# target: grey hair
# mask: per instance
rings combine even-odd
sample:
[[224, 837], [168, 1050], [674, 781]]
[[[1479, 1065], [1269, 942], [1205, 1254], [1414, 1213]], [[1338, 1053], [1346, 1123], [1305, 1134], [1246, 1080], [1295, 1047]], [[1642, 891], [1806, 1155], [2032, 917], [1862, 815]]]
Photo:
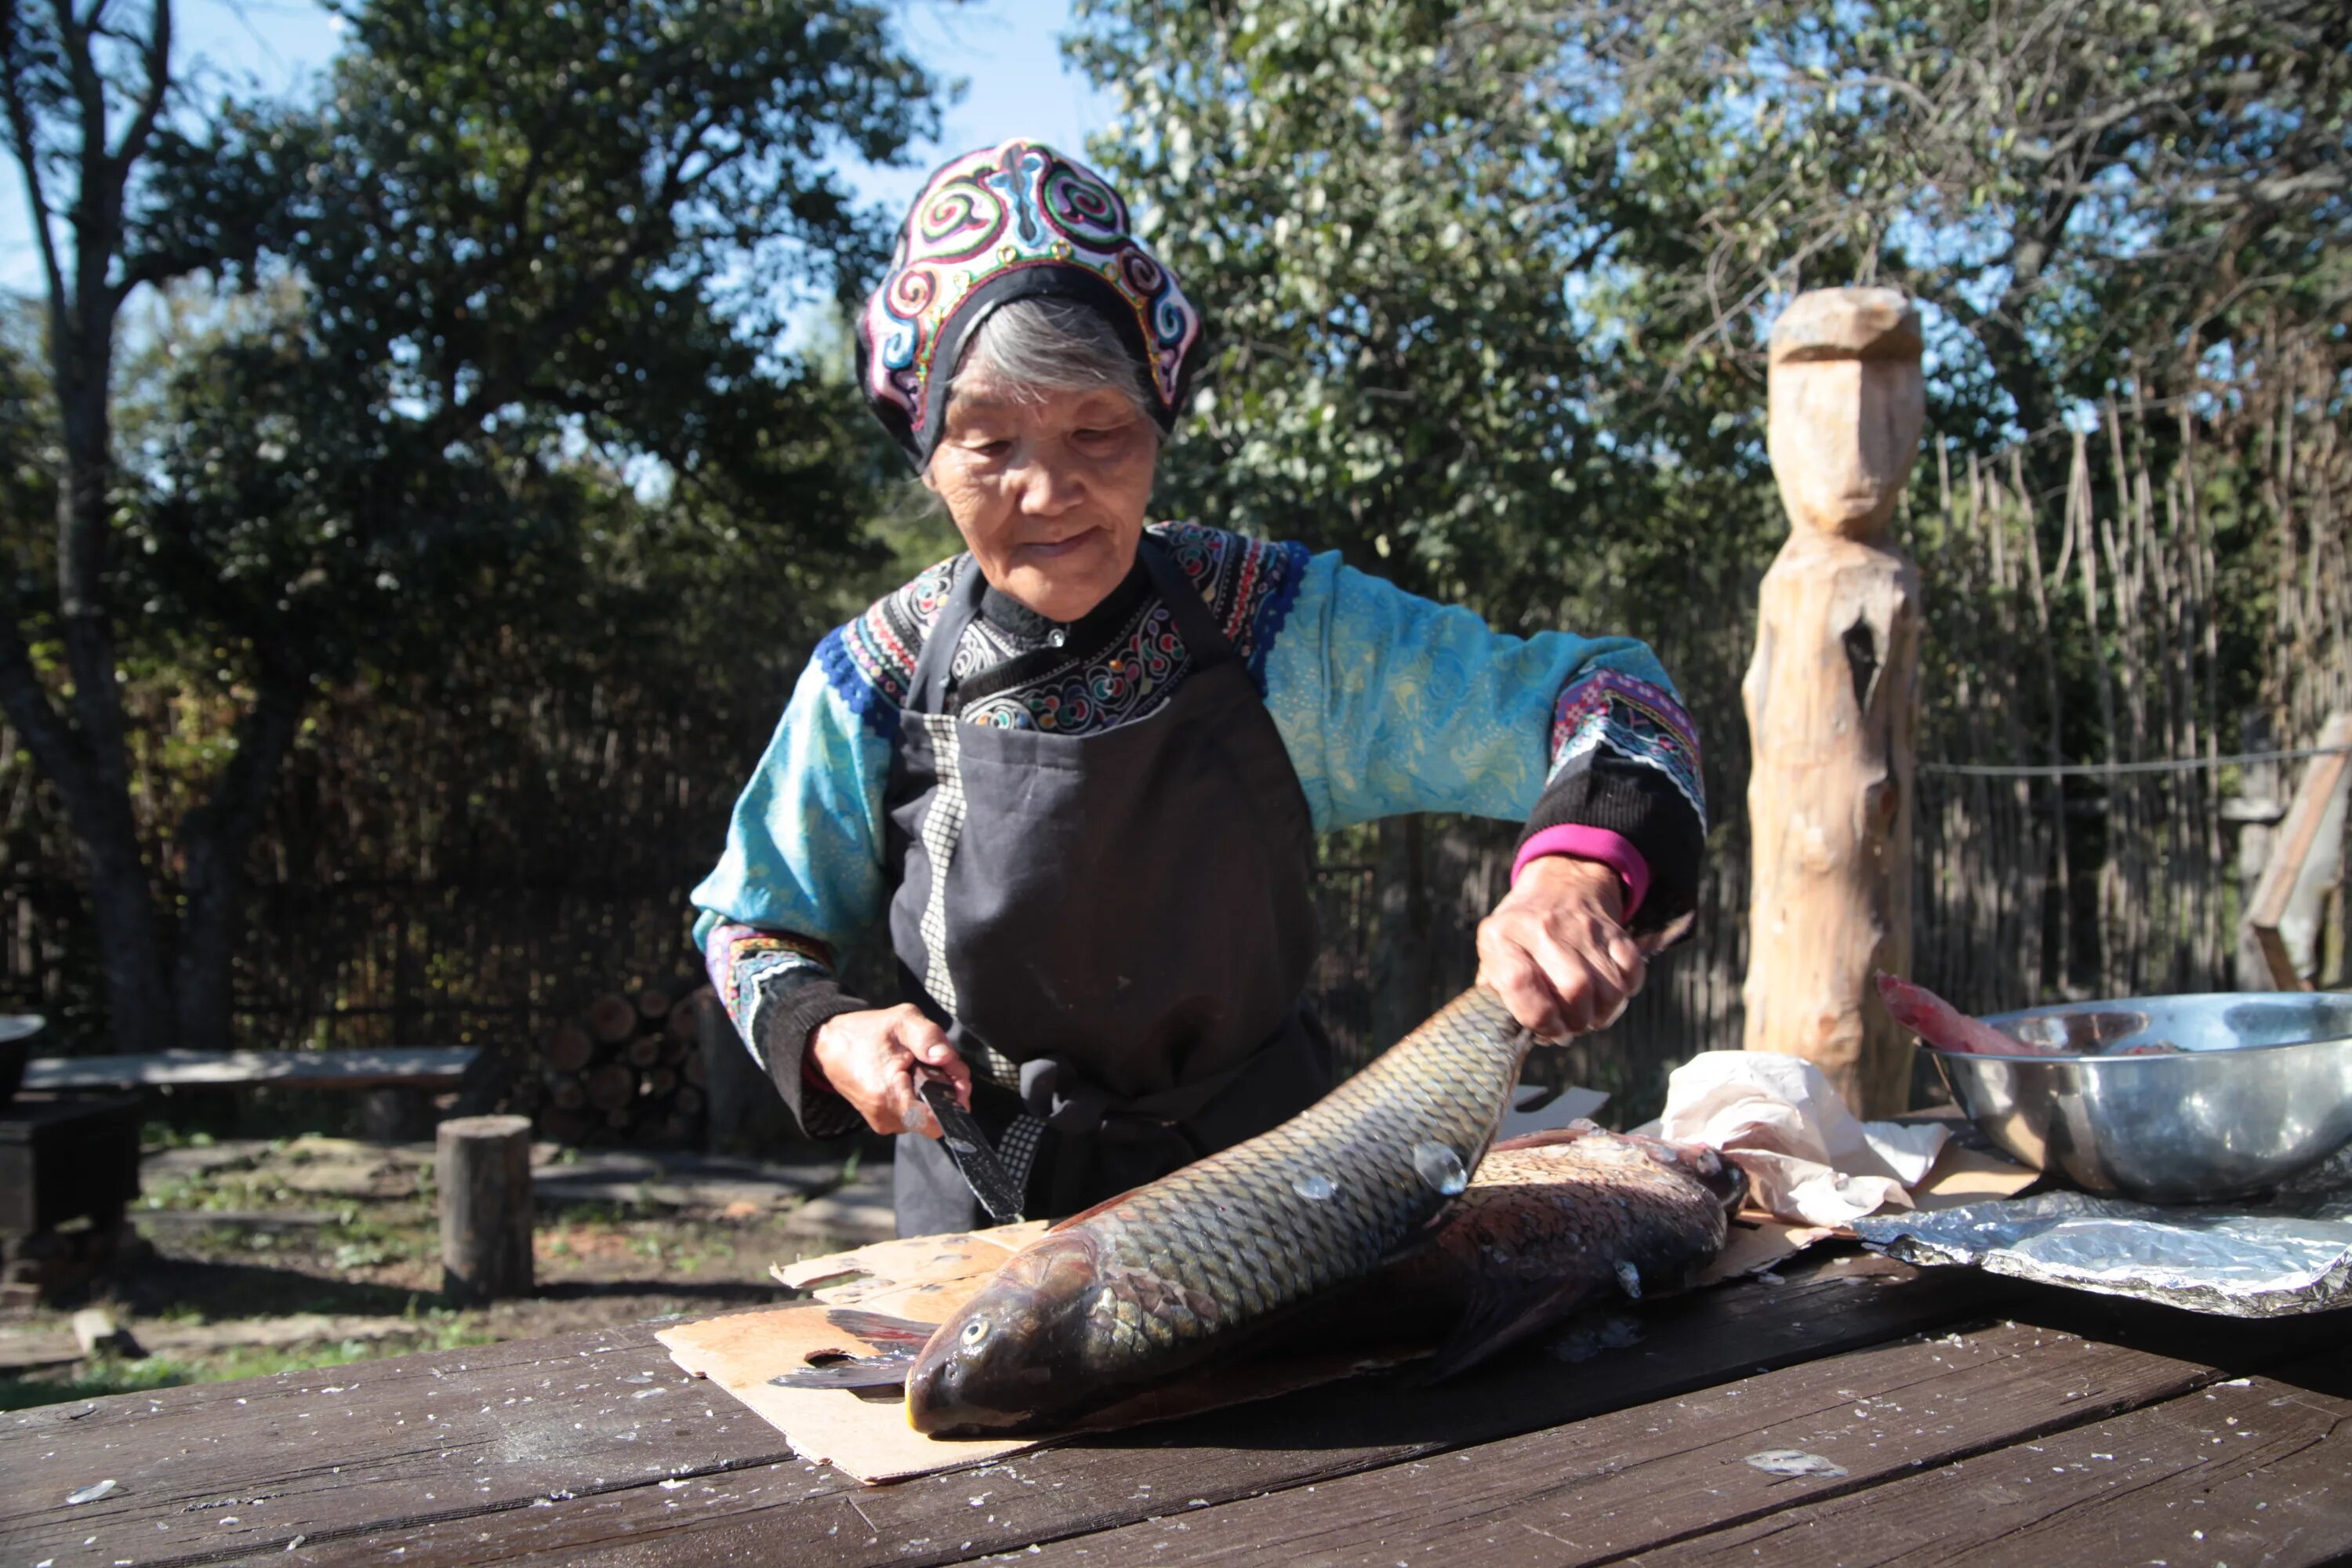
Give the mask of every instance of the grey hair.
[[1096, 309], [1076, 300], [1032, 296], [1009, 301], [989, 313], [965, 342], [949, 393], [950, 401], [967, 378], [990, 380], [1020, 394], [1088, 392], [1106, 388], [1122, 393], [1156, 433], [1159, 426], [1144, 369], [1108, 321]]

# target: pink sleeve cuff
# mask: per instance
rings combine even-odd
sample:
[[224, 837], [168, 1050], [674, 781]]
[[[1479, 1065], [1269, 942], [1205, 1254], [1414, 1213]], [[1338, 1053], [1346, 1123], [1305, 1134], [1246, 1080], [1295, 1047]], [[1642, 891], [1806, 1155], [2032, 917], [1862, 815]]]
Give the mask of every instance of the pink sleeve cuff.
[[1601, 862], [1617, 872], [1624, 887], [1623, 921], [1630, 923], [1650, 887], [1650, 873], [1645, 859], [1628, 839], [1611, 830], [1570, 823], [1546, 828], [1529, 837], [1517, 854], [1512, 870], [1513, 884], [1530, 861], [1549, 856], [1560, 855]]

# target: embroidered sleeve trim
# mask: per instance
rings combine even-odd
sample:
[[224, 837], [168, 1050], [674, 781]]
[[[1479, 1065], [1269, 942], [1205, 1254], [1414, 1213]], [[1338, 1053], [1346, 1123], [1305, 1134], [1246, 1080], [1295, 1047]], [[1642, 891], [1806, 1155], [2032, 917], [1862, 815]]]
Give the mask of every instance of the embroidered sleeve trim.
[[886, 741], [896, 735], [899, 704], [867, 679], [849, 650], [845, 635], [852, 629], [846, 626], [831, 631], [818, 645], [814, 656], [833, 690], [868, 729]]
[[794, 984], [833, 977], [834, 956], [828, 944], [788, 931], [758, 929], [737, 921], [721, 921], [709, 932], [704, 944], [705, 964], [721, 1004], [740, 1027], [743, 1021], [742, 1005], [747, 1000], [788, 979]]
[[874, 604], [865, 613], [826, 636], [814, 655], [829, 683], [847, 706], [885, 740], [896, 733], [898, 716], [907, 699], [924, 637], [944, 607], [960, 556], [929, 567], [910, 582]]
[[1195, 523], [1167, 521], [1153, 530], [1204, 597], [1223, 636], [1232, 644], [1263, 696], [1266, 654], [1299, 594], [1309, 555], [1302, 544], [1258, 540]]
[[1265, 693], [1265, 662], [1302, 591], [1310, 553], [1302, 543], [1285, 542], [1270, 546], [1273, 556], [1265, 572], [1268, 584], [1249, 635], [1248, 668], [1262, 698]]
[[1576, 762], [1601, 748], [1664, 773], [1691, 805], [1703, 827], [1706, 817], [1699, 748], [1694, 726], [1682, 706], [1667, 689], [1615, 670], [1601, 669], [1563, 688], [1556, 705], [1552, 731], [1550, 777], [1557, 778]]

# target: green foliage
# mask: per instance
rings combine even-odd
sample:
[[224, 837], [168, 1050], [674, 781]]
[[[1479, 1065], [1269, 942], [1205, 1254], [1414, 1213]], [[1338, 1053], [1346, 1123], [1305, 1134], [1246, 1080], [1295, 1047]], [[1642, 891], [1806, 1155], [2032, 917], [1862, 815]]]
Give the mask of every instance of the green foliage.
[[1775, 298], [1800, 288], [1869, 280], [1902, 287], [1940, 312], [1937, 370], [1940, 427], [1975, 446], [2054, 432], [2061, 418], [2121, 384], [2138, 384], [2152, 400], [2192, 384], [2205, 351], [2284, 315], [2318, 326], [2340, 314], [2352, 221], [2352, 18], [2338, 5], [2288, 0], [2217, 8], [2194, 0], [2069, 0], [2027, 8], [1979, 0], [1893, 0], [1832, 7], [1801, 4], [1629, 5], [1601, 0], [1569, 12], [1572, 44], [1544, 82], [1608, 82], [1607, 133], [1683, 190], [1692, 255], [1678, 290], [1711, 310], [1714, 333], [1738, 339]]
[[0, 300], [0, 541], [13, 546], [23, 580], [5, 585], [19, 595], [36, 588], [41, 569], [50, 564], [48, 551], [41, 536], [52, 526], [57, 506], [57, 479], [53, 448], [56, 410], [47, 378], [41, 365], [40, 330], [35, 312], [18, 300]]
[[[0, 421], [0, 505], [6, 508], [0, 691], [66, 803], [85, 857], [109, 868], [92, 900], [121, 1039], [226, 1045], [227, 955], [246, 849], [317, 691], [370, 687], [429, 703], [524, 646], [570, 640], [555, 661], [640, 672], [656, 646], [708, 656], [756, 622], [769, 646], [798, 640], [838, 582], [875, 558], [861, 531], [891, 459], [835, 381], [774, 346], [790, 310], [854, 295], [876, 261], [882, 230], [830, 169], [840, 153], [887, 163], [935, 125], [932, 79], [900, 49], [889, 11], [861, 0], [614, 0], [521, 8], [473, 0], [348, 5], [349, 42], [317, 101], [178, 104], [169, 68], [169, 0], [154, 0], [144, 46], [61, 6], [9, 11], [5, 31], [13, 142], [49, 208], [102, 173], [119, 225], [74, 225], [91, 252], [54, 273], [47, 350], [74, 485], [73, 549], [47, 560], [35, 521], [60, 460], [18, 431], [30, 395]], [[113, 316], [139, 284], [174, 281], [150, 353], [129, 377], [112, 360]], [[111, 140], [79, 85], [96, 69], [106, 102], [182, 108]], [[649, 625], [641, 644], [584, 642], [636, 613]], [[116, 409], [73, 392], [121, 384]], [[60, 616], [78, 592], [97, 614]]]
[[176, 366], [152, 456], [162, 498], [148, 544], [160, 609], [184, 593], [189, 621], [282, 640], [307, 668], [333, 679], [369, 661], [431, 660], [461, 622], [504, 618], [526, 555], [560, 560], [587, 530], [612, 527], [614, 491], [652, 486], [694, 514], [766, 532], [770, 548], [839, 557], [866, 508], [872, 455], [845, 431], [838, 393], [770, 348], [792, 301], [854, 288], [871, 260], [877, 235], [823, 159], [834, 146], [887, 161], [927, 124], [931, 82], [898, 50], [880, 8], [852, 4], [715, 5], [688, 0], [613, 0], [585, 6], [378, 5], [352, 12], [352, 45], [319, 106], [225, 105], [205, 143], [166, 138], [149, 194], [144, 244], [162, 255], [214, 257], [276, 305], [239, 310]]
[[[1707, 690], [1743, 657], [1748, 586], [1784, 531], [1761, 452], [1761, 329], [1794, 289], [1858, 282], [1900, 285], [1928, 309], [1931, 428], [1980, 453], [2029, 432], [2053, 435], [2026, 453], [2047, 559], [2055, 560], [2068, 443], [2059, 416], [2087, 419], [2100, 398], [2194, 399], [2217, 420], [2257, 402], [2344, 397], [2347, 239], [2352, 237], [2352, 13], [2292, 0], [2219, 10], [2187, 0], [2066, 0], [2029, 12], [1978, 0], [1895, 0], [1849, 6], [1589, 1], [1557, 8], [1299, 0], [1081, 0], [1072, 56], [1120, 100], [1120, 123], [1094, 148], [1158, 225], [1154, 237], [1205, 311], [1215, 347], [1191, 434], [1168, 454], [1164, 501], [1210, 521], [1342, 546], [1359, 563], [1509, 621], [1633, 624], [1682, 658], [1712, 741], [1737, 747], [1737, 710]], [[1932, 505], [1932, 465], [1922, 465], [1919, 511]]]
[[[1072, 53], [1122, 100], [1122, 131], [1095, 150], [1158, 223], [1153, 237], [1208, 312], [1214, 351], [1189, 435], [1168, 456], [1165, 499], [1219, 525], [1309, 538], [1423, 591], [1475, 604], [1507, 621], [1557, 618], [1564, 603], [1609, 595], [1612, 551], [1647, 539], [1674, 452], [1624, 418], [1622, 405], [1660, 394], [1624, 374], [1643, 355], [1638, 336], [1592, 314], [1593, 270], [1647, 220], [1644, 192], [1619, 174], [1619, 148], [1591, 129], [1596, 105], [1584, 97], [1542, 99], [1523, 89], [1559, 55], [1559, 37], [1541, 20], [1398, 0], [1346, 7], [1285, 3], [1186, 6], [1093, 0]], [[1735, 490], [1754, 468], [1701, 421], [1681, 444], [1708, 446]]]

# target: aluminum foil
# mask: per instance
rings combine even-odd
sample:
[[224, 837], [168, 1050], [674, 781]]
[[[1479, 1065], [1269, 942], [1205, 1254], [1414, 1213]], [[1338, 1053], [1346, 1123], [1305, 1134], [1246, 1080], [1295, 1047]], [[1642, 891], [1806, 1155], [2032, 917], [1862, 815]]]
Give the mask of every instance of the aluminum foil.
[[2352, 1306], [2352, 1150], [2346, 1150], [2262, 1201], [2166, 1207], [2061, 1190], [1931, 1212], [1875, 1215], [1853, 1222], [1865, 1246], [1899, 1260], [1920, 1265], [1973, 1265], [1997, 1274], [2234, 1317], [2276, 1317]]

